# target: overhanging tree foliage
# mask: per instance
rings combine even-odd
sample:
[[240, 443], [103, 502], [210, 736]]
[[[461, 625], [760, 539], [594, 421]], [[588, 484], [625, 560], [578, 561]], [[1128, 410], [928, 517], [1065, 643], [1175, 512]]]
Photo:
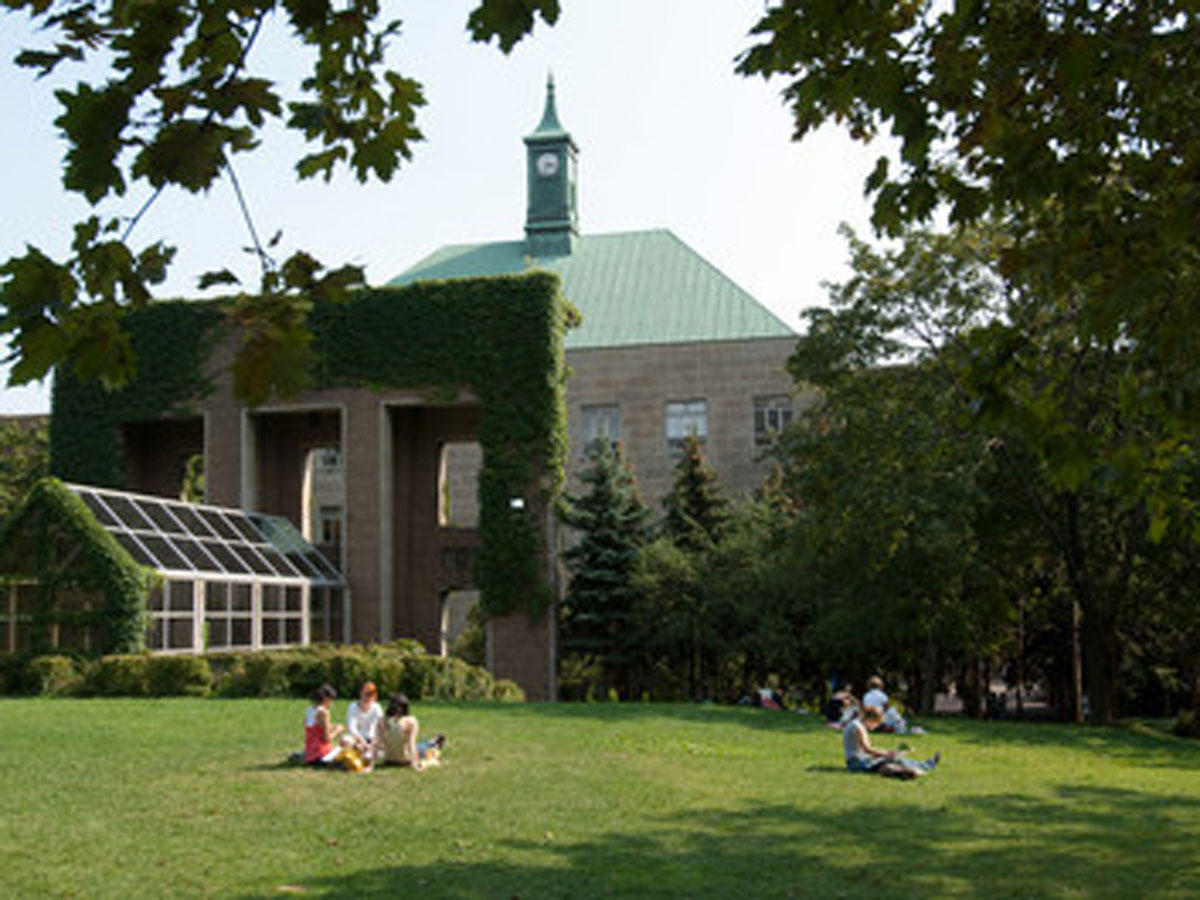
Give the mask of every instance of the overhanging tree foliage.
[[[0, 331], [12, 342], [12, 385], [40, 379], [55, 365], [68, 361], [78, 376], [116, 387], [128, 381], [136, 362], [122, 316], [151, 302], [151, 288], [163, 281], [174, 250], [160, 242], [136, 249], [129, 241], [140, 217], [162, 190], [176, 188], [200, 193], [227, 176], [238, 191], [233, 162], [237, 155], [253, 151], [271, 120], [303, 135], [310, 148], [295, 166], [299, 178], [328, 177], [345, 165], [360, 179], [390, 179], [421, 137], [415, 116], [424, 99], [420, 83], [389, 68], [386, 46], [399, 27], [378, 0], [205, 0], [201, 2], [103, 0], [95, 3], [47, 0], [3, 0], [8, 12], [24, 12], [47, 36], [47, 45], [22, 51], [15, 62], [45, 75], [64, 64], [87, 62], [104, 68], [101, 78], [57, 91], [61, 112], [55, 121], [66, 142], [62, 185], [94, 205], [117, 202], [135, 185], [150, 193], [140, 209], [93, 215], [76, 225], [70, 254], [57, 261], [34, 246], [0, 266]], [[338, 300], [363, 279], [356, 266], [325, 267], [304, 250], [277, 264], [271, 255], [275, 241], [261, 242], [248, 216], [249, 235], [262, 265], [261, 285], [231, 302], [228, 314], [244, 335], [234, 369], [237, 395], [251, 403], [297, 388], [309, 361], [307, 316], [314, 300]], [[472, 40], [497, 40], [505, 53], [534, 26], [535, 16], [553, 24], [559, 13], [559, 0], [481, 0], [467, 19]], [[283, 18], [312, 65], [296, 96], [285, 96], [269, 73], [260, 71], [254, 50], [260, 32], [271, 17]], [[201, 287], [236, 281], [227, 270], [202, 276]]]
[[1154, 519], [1192, 514], [1186, 486], [1172, 473], [1191, 464], [1200, 410], [1200, 235], [1194, 225], [1200, 202], [1200, 146], [1193, 127], [1200, 113], [1200, 67], [1195, 66], [1200, 10], [1191, 0], [1129, 2], [1094, 0], [957, 0], [950, 4], [904, 0], [783, 0], [770, 6], [754, 30], [758, 40], [739, 61], [740, 72], [785, 78], [784, 94], [794, 113], [798, 139], [829, 120], [844, 124], [853, 136], [866, 141], [888, 127], [901, 144], [898, 169], [882, 158], [866, 185], [875, 198], [875, 225], [894, 234], [947, 208], [952, 222], [967, 223], [989, 217], [1002, 223], [1012, 242], [1000, 254], [1000, 273], [1081, 346], [1121, 346], [1126, 358], [1117, 384], [1118, 414], [1153, 420], [1158, 426], [1152, 439], [1131, 430], [1119, 441], [1089, 442], [1085, 424], [1071, 415], [1071, 397], [1042, 391], [1022, 402], [1003, 390], [1013, 342], [1021, 343], [1018, 325], [1000, 320], [974, 348], [974, 375], [996, 387], [975, 411], [985, 421], [1003, 427], [1042, 412], [1046, 421], [1063, 422], [1061, 440], [1048, 449], [1048, 475], [1068, 488], [1083, 467], [1093, 475], [1112, 470], [1129, 496], [1150, 499]]

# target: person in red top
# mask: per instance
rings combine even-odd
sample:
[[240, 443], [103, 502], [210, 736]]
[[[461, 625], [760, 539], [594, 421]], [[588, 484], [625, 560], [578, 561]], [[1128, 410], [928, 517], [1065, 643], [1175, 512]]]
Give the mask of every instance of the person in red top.
[[334, 743], [344, 729], [341, 725], [333, 724], [331, 720], [331, 706], [337, 695], [335, 690], [329, 684], [323, 684], [312, 695], [313, 704], [306, 710], [304, 726], [305, 738], [305, 763], [314, 766], [329, 766], [336, 764], [342, 749]]

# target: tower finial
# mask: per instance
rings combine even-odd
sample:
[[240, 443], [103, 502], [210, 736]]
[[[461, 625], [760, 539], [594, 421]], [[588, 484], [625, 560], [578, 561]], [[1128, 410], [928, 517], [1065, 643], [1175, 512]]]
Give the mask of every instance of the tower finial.
[[558, 134], [563, 133], [564, 130], [558, 119], [556, 108], [554, 76], [552, 70], [548, 70], [546, 89], [546, 97], [544, 110], [542, 118], [534, 134], [544, 134], [551, 133]]

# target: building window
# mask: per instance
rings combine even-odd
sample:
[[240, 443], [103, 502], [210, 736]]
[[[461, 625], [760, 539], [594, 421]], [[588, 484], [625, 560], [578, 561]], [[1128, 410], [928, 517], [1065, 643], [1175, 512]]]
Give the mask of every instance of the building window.
[[321, 472], [332, 472], [341, 471], [342, 467], [342, 459], [340, 449], [332, 447], [317, 448], [314, 452], [314, 468]]
[[582, 448], [584, 453], [598, 440], [607, 440], [614, 443], [621, 439], [621, 419], [619, 405], [593, 405], [581, 407], [581, 424]]
[[704, 399], [678, 402], [669, 402], [666, 406], [666, 433], [668, 448], [674, 453], [682, 452], [684, 440], [689, 436], [695, 436], [703, 445], [707, 438], [707, 404]]
[[754, 398], [754, 439], [757, 444], [768, 444], [792, 422], [793, 413], [791, 397], [785, 395], [766, 396]]
[[319, 508], [318, 515], [318, 543], [325, 545], [341, 545], [342, 539], [343, 506], [338, 505], [324, 505]]

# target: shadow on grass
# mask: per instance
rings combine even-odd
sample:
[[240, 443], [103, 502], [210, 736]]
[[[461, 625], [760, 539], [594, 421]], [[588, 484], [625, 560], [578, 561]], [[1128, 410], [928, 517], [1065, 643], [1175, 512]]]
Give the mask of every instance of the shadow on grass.
[[282, 887], [280, 892], [338, 897], [411, 896], [422, 898], [661, 897], [906, 897], [1194, 896], [1200, 887], [1200, 799], [1159, 795], [1117, 788], [1067, 785], [1042, 798], [1020, 793], [958, 797], [935, 809], [881, 803], [852, 809], [834, 808], [814, 814], [786, 804], [733, 810], [692, 810], [667, 818], [642, 820], [628, 833], [614, 832], [583, 842], [509, 840], [487, 848], [456, 840], [436, 863], [364, 870], [337, 877], [322, 875]]

